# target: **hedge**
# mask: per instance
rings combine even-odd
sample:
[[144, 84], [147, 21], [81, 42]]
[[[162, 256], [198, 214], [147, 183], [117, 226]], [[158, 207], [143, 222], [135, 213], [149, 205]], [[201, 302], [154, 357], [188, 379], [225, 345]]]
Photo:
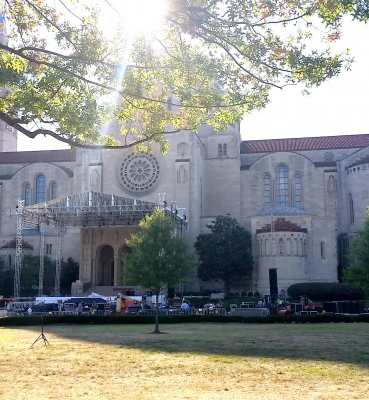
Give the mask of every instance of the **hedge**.
[[289, 287], [287, 291], [288, 295], [292, 298], [297, 299], [301, 296], [306, 296], [312, 300], [327, 300], [331, 301], [346, 300], [360, 300], [364, 298], [364, 294], [361, 288], [356, 287], [343, 283], [331, 283], [311, 282], [309, 283], [298, 283], [293, 285]]
[[[214, 322], [223, 323], [257, 323], [262, 324], [285, 323], [339, 323], [343, 322], [347, 323], [360, 322], [364, 322], [369, 323], [369, 314], [353, 315], [340, 315], [323, 313], [321, 314], [313, 314], [301, 315], [254, 317], [236, 316], [208, 315], [184, 315], [160, 316], [159, 320], [159, 324], [187, 323], [210, 323]], [[61, 323], [66, 324], [155, 324], [155, 316], [121, 316], [107, 315], [103, 316], [85, 315], [51, 315], [43, 317], [43, 321], [45, 325], [57, 324]], [[22, 317], [0, 317], [0, 326], [41, 326], [41, 318], [33, 316], [26, 316]]]

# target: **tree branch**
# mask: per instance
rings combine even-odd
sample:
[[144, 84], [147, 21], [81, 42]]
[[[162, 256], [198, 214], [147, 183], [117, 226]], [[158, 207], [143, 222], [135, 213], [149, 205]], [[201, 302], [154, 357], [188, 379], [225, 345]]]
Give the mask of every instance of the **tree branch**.
[[39, 135], [50, 136], [64, 143], [68, 144], [72, 147], [92, 149], [115, 149], [130, 148], [142, 143], [153, 140], [154, 142], [157, 135], [167, 135], [179, 132], [183, 130], [189, 130], [186, 128], [170, 131], [156, 132], [146, 136], [142, 139], [137, 140], [131, 143], [123, 145], [116, 145], [112, 146], [106, 145], [92, 145], [80, 143], [70, 139], [64, 137], [53, 131], [45, 129], [38, 129], [34, 131], [31, 131], [20, 125], [17, 121], [1, 111], [0, 112], [0, 119], [13, 128], [22, 133], [26, 136], [32, 139]]
[[[51, 63], [45, 61], [37, 60], [24, 54], [17, 50], [5, 45], [0, 44], [0, 48], [1, 48], [26, 60], [32, 63], [39, 65], [44, 65], [54, 69], [58, 70], [75, 78], [83, 82], [96, 86], [114, 93], [116, 93], [122, 96], [126, 95], [146, 101], [164, 104], [170, 104], [174, 106], [178, 106], [178, 104], [168, 103], [167, 101], [150, 98], [133, 93], [121, 90], [86, 78], [67, 69]], [[221, 104], [209, 106], [180, 105], [180, 107], [188, 109], [208, 109], [209, 107], [220, 108], [226, 108], [234, 106], [241, 106], [245, 104], [245, 101], [240, 103], [231, 104], [227, 105]]]
[[46, 16], [32, 3], [27, 0], [24, 1], [32, 8], [43, 18], [60, 33], [69, 43], [71, 43], [74, 48], [76, 48], [75, 44], [69, 39], [68, 35], [65, 34], [59, 27], [59, 26], [54, 23]]

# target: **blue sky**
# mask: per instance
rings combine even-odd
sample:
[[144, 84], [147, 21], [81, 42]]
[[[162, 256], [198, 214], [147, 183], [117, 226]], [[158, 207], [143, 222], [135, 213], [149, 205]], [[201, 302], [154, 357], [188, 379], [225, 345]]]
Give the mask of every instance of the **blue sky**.
[[[342, 71], [341, 75], [332, 79], [321, 86], [312, 90], [310, 96], [305, 96], [301, 94], [302, 87], [288, 87], [282, 90], [273, 89], [271, 96], [271, 103], [260, 112], [256, 111], [245, 117], [241, 125], [242, 140], [249, 140], [339, 135], [362, 134], [369, 134], [369, 125], [368, 121], [369, 111], [369, 47], [368, 43], [369, 35], [369, 26], [363, 23], [351, 22], [346, 21], [343, 30], [343, 37], [336, 45], [337, 51], [344, 51], [349, 48], [355, 61], [350, 72]], [[24, 151], [67, 148], [67, 146], [51, 138], [39, 137], [35, 139], [29, 139], [19, 133], [18, 151]]]

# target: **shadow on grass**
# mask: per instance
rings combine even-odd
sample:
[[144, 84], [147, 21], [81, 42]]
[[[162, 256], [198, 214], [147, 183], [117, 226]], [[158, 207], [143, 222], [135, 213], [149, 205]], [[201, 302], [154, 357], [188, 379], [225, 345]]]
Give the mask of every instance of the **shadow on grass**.
[[[173, 353], [206, 354], [210, 356], [231, 357], [249, 357], [327, 361], [354, 364], [369, 368], [369, 333], [368, 324], [363, 323], [315, 324], [245, 324], [233, 323], [229, 324], [215, 323], [190, 323], [186, 324], [169, 324], [161, 325], [160, 330], [167, 335], [152, 335], [152, 325], [80, 325], [70, 324], [46, 325], [44, 329], [46, 335], [52, 346], [53, 340], [77, 340], [139, 350], [143, 352], [162, 352]], [[34, 331], [36, 336], [41, 330], [41, 326], [11, 328], [7, 329], [22, 329]]]

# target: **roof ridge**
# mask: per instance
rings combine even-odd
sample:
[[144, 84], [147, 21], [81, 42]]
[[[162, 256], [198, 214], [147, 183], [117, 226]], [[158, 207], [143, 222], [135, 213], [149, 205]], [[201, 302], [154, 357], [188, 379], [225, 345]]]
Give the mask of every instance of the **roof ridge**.
[[249, 153], [266, 152], [291, 151], [304, 150], [324, 150], [344, 148], [361, 148], [369, 146], [369, 134], [356, 134], [352, 135], [320, 136], [313, 137], [291, 138], [268, 139], [250, 140], [241, 141], [241, 154]]
[[337, 138], [341, 138], [362, 137], [369, 137], [369, 133], [367, 134], [361, 134], [343, 135], [339, 135], [319, 136], [312, 136], [288, 138], [279, 138], [259, 139], [243, 140], [242, 143], [247, 142], [253, 142], [272, 141], [278, 141], [291, 140], [296, 141], [294, 140], [315, 139], [322, 139]]

